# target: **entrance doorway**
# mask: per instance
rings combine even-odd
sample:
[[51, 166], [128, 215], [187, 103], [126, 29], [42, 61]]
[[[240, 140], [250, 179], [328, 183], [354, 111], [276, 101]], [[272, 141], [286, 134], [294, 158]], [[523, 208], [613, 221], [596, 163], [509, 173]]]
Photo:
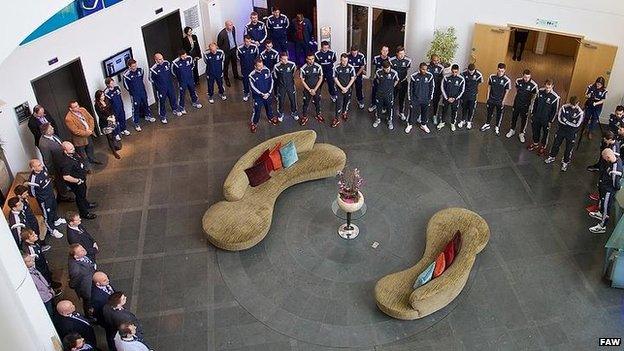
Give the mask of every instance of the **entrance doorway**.
[[68, 103], [73, 100], [77, 101], [95, 117], [92, 104], [92, 99], [87, 86], [80, 59], [75, 60], [44, 75], [31, 81], [37, 102], [44, 107], [55, 121], [58, 128], [57, 133], [62, 139], [67, 140], [71, 137], [65, 125], [64, 119], [68, 109]]
[[[541, 87], [546, 79], [552, 79], [555, 85], [555, 90], [559, 95], [562, 102], [567, 100], [576, 58], [580, 43], [580, 38], [578, 37], [512, 27], [507, 53], [505, 61], [507, 65], [507, 74], [513, 80], [522, 76], [524, 70], [529, 69], [532, 73], [532, 79]], [[508, 95], [506, 104], [512, 105], [516, 92], [513, 88]], [[524, 50], [520, 51], [524, 42]]]
[[395, 51], [397, 46], [404, 46], [406, 13], [397, 11], [353, 4], [347, 4], [347, 51], [353, 45], [357, 45], [362, 53], [367, 57], [367, 75], [371, 76], [372, 70], [371, 65], [373, 56], [378, 55], [382, 46], [388, 46], [390, 51], [390, 56], [394, 56]]
[[148, 67], [154, 63], [153, 56], [155, 53], [160, 52], [166, 60], [172, 61], [178, 56], [177, 53], [182, 47], [183, 30], [181, 22], [179, 9], [169, 14], [141, 27], [146, 51], [146, 55], [148, 59]]

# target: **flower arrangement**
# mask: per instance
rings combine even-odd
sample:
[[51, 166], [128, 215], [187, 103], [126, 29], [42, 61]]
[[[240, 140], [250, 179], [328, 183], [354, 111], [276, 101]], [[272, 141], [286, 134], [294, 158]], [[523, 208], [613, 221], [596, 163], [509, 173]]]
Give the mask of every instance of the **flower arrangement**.
[[355, 203], [359, 201], [359, 192], [364, 184], [364, 180], [362, 177], [358, 168], [345, 167], [342, 171], [339, 171], [337, 175], [338, 183], [338, 190], [340, 198], [344, 201], [348, 203]]

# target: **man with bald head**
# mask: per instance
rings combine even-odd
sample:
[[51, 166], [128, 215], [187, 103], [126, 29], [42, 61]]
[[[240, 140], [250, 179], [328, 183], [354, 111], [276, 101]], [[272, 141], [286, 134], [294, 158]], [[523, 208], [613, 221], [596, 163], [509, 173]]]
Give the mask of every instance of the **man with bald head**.
[[55, 319], [54, 324], [61, 339], [71, 333], [78, 333], [91, 345], [97, 345], [97, 342], [94, 330], [87, 318], [77, 312], [74, 304], [68, 300], [62, 300], [57, 303], [56, 308], [58, 314]]
[[599, 220], [600, 222], [594, 226], [590, 227], [589, 231], [595, 234], [601, 234], [606, 232], [606, 228], [609, 218], [609, 211], [614, 200], [615, 194], [621, 187], [620, 183], [621, 181], [623, 169], [621, 160], [611, 148], [605, 148], [601, 153], [603, 161], [601, 164], [600, 174], [598, 186], [600, 198], [599, 203], [599, 210], [594, 212], [590, 212], [589, 216]]
[[98, 271], [93, 274], [93, 282], [91, 290], [91, 300], [90, 300], [94, 315], [97, 320], [98, 324], [105, 328], [106, 332], [106, 337], [109, 349], [110, 350], [115, 350], [114, 339], [115, 334], [112, 328], [107, 328], [103, 317], [102, 310], [107, 303], [110, 297], [115, 291], [111, 284], [107, 275], [104, 272]]
[[82, 218], [89, 219], [93, 219], [98, 216], [89, 211], [98, 205], [94, 202], [89, 202], [87, 199], [87, 187], [86, 182], [87, 174], [87, 170], [80, 156], [75, 151], [73, 144], [69, 142], [63, 142], [63, 158], [61, 165], [60, 175], [63, 179], [68, 187], [74, 192], [77, 207]]
[[232, 20], [225, 20], [225, 27], [221, 30], [217, 36], [217, 46], [225, 53], [224, 68], [224, 79], [225, 83], [229, 88], [231, 85], [228, 74], [228, 66], [231, 65], [232, 72], [235, 79], [242, 80], [238, 72], [236, 51], [238, 46], [236, 39], [236, 30]]
[[153, 84], [157, 93], [160, 120], [164, 124], [168, 123], [166, 116], [166, 103], [168, 99], [173, 113], [179, 117], [182, 116], [183, 113], [178, 104], [176, 97], [176, 91], [173, 84], [172, 64], [167, 59], [166, 61], [161, 53], [155, 53], [154, 58], [155, 63], [150, 69], [149, 79]]

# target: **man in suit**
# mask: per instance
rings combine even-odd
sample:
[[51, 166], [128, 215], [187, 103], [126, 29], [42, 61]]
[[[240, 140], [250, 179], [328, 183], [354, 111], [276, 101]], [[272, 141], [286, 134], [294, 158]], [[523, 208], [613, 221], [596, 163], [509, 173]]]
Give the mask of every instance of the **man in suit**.
[[130, 311], [124, 308], [127, 298], [123, 291], [117, 291], [110, 295], [108, 302], [102, 309], [102, 313], [105, 323], [107, 326], [107, 333], [112, 332], [114, 335], [122, 324], [129, 322], [137, 326], [136, 335], [139, 339], [143, 340], [143, 329], [141, 324], [137, 317]]
[[67, 335], [73, 333], [78, 333], [91, 345], [97, 345], [96, 335], [93, 328], [86, 317], [77, 312], [73, 303], [68, 300], [62, 300], [57, 303], [56, 308], [58, 314], [55, 320], [55, 325], [60, 338], [63, 338]]
[[52, 125], [55, 129], [57, 128], [56, 123], [52, 117], [48, 115], [44, 108], [40, 105], [34, 106], [32, 115], [28, 118], [28, 127], [33, 135], [35, 140], [35, 145], [38, 147], [40, 138], [42, 134], [40, 126], [47, 123]]
[[102, 312], [105, 305], [107, 304], [110, 297], [115, 291], [111, 285], [108, 276], [103, 272], [97, 271], [93, 276], [93, 283], [91, 289], [91, 306], [93, 309], [95, 318], [97, 319], [99, 325], [105, 328], [107, 341], [109, 350], [113, 351], [115, 350], [114, 339], [115, 334], [111, 328], [107, 328], [104, 319]]
[[99, 251], [99, 248], [95, 240], [81, 224], [81, 219], [79, 213], [72, 211], [68, 211], [65, 216], [65, 218], [67, 225], [67, 239], [69, 244], [79, 244], [87, 251], [86, 255], [91, 261], [96, 262], [96, 255]]
[[231, 86], [228, 74], [228, 65], [231, 65], [233, 75], [235, 79], [241, 80], [237, 67], [237, 55], [236, 51], [238, 46], [236, 40], [236, 30], [233, 24], [232, 20], [225, 20], [225, 28], [222, 29], [217, 36], [217, 46], [225, 53], [224, 70], [224, 78], [227, 88]]
[[84, 159], [88, 159], [89, 163], [99, 164], [103, 164], [95, 159], [93, 146], [89, 139], [94, 133], [94, 118], [87, 110], [79, 105], [77, 101], [71, 101], [69, 104], [69, 110], [65, 117], [65, 123], [71, 134], [73, 143], [76, 149]]
[[91, 288], [93, 275], [97, 268], [97, 264], [86, 256], [87, 252], [80, 244], [71, 244], [69, 248], [68, 268], [69, 280], [69, 284], [70, 288], [74, 289], [76, 293], [82, 300], [84, 313], [88, 316], [92, 316], [92, 310], [90, 306]]
[[63, 150], [62, 141], [59, 137], [55, 135], [55, 129], [51, 123], [47, 123], [40, 126], [41, 136], [38, 147], [42, 155], [44, 164], [53, 178], [55, 183], [55, 187], [58, 195], [57, 201], [62, 202], [70, 202], [74, 201], [69, 190], [66, 185], [60, 173], [61, 161], [63, 158]]

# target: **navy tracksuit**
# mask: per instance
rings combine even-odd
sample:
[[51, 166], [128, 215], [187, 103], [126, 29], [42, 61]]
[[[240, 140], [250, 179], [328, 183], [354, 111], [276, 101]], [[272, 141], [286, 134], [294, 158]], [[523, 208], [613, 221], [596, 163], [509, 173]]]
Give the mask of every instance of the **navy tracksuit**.
[[559, 127], [555, 135], [555, 138], [549, 156], [554, 158], [558, 153], [559, 149], [564, 140], [566, 141], [566, 145], [563, 160], [564, 163], [569, 163], [571, 158], [572, 153], [575, 142], [577, 132], [584, 118], [584, 114], [581, 107], [569, 104], [565, 104], [560, 108], [558, 116]]
[[215, 53], [213, 53], [209, 50], [204, 53], [203, 58], [206, 65], [206, 70], [205, 74], [207, 79], [208, 85], [208, 93], [209, 97], [213, 97], [214, 93], [214, 85], [216, 81], [218, 89], [219, 94], [223, 96], [224, 92], [223, 81], [225, 53], [221, 49], [217, 49]]
[[[465, 91], [465, 80], [463, 76], [458, 74], [457, 76], [452, 75], [447, 77], [444, 77], [442, 81], [441, 93], [443, 98], [443, 106], [442, 115], [440, 119], [440, 123], [444, 123], [449, 110], [451, 113], [451, 124], [457, 123], [457, 116], [461, 97], [462, 97]], [[449, 98], [456, 98], [452, 103], [448, 101]]]
[[[336, 78], [343, 87], [345, 87], [349, 84], [350, 80], [356, 76], [356, 73], [354, 67], [348, 64], [345, 67], [339, 64], [334, 67], [332, 76]], [[342, 91], [337, 91], [337, 98], [335, 106], [335, 115], [337, 119], [342, 113], [346, 114], [348, 111], [352, 94], [353, 86], [351, 86], [346, 93], [342, 93]]]
[[268, 68], [271, 72], [273, 69], [278, 61], [279, 57], [279, 52], [274, 49], [266, 50], [265, 48], [260, 54], [260, 56], [263, 62], [264, 66]]
[[604, 226], [607, 224], [609, 217], [608, 213], [617, 191], [621, 188], [620, 184], [623, 170], [621, 159], [618, 157], [615, 163], [610, 163], [604, 162], [600, 171], [599, 186], [598, 184], [600, 198], [599, 203], [600, 212], [602, 215], [601, 225]]
[[111, 106], [116, 117], [117, 123], [117, 128], [114, 134], [118, 134], [123, 131], [127, 129], [126, 124], [126, 117], [120, 86], [115, 86], [112, 88], [107, 87], [104, 91], [104, 94], [108, 97], [111, 103]]
[[499, 76], [496, 74], [491, 74], [489, 78], [488, 83], [490, 90], [487, 102], [487, 113], [486, 124], [490, 124], [490, 123], [495, 111], [496, 111], [496, 126], [500, 128], [504, 112], [504, 107], [503, 100], [507, 91], [511, 88], [511, 80], [507, 75]]
[[288, 46], [287, 37], [289, 25], [290, 25], [288, 17], [281, 13], [278, 17], [271, 15], [266, 19], [266, 26], [269, 32], [269, 36], [273, 43], [275, 48], [279, 52], [288, 51]]
[[254, 71], [254, 67], [255, 61], [259, 54], [257, 45], [252, 44], [245, 46], [244, 44], [237, 47], [237, 56], [240, 63], [241, 68], [241, 72], [243, 79], [243, 91], [245, 96], [248, 96], [250, 92], [249, 75]]
[[533, 143], [540, 143], [545, 147], [547, 144], [550, 123], [554, 122], [559, 106], [560, 97], [554, 91], [548, 92], [543, 88], [538, 91], [538, 92], [533, 104], [532, 115], [532, 131]]
[[441, 95], [441, 85], [443, 77], [444, 66], [441, 63], [435, 64], [431, 61], [428, 66], [428, 70], [434, 77], [435, 85], [435, 89], [433, 95], [433, 103], [432, 101], [433, 109], [433, 117], [437, 116], [438, 109]]
[[521, 133], [525, 132], [527, 123], [529, 110], [533, 97], [537, 93], [539, 88], [537, 83], [533, 80], [525, 81], [522, 77], [515, 80], [515, 86], [517, 92], [514, 101], [511, 125], [511, 129], [515, 131], [518, 118], [519, 116], [521, 119], [521, 124], [520, 129]]
[[387, 123], [391, 124], [393, 120], [394, 110], [394, 96], [395, 84], [400, 81], [398, 73], [395, 70], [391, 69], [386, 73], [383, 68], [375, 73], [375, 83], [377, 87], [376, 96], [376, 104], [378, 107], [375, 112], [376, 119], [380, 121], [382, 111], [387, 112]]
[[135, 125], [139, 125], [140, 118], [151, 118], [151, 113], [148, 102], [144, 82], [144, 73], [142, 68], [137, 68], [135, 72], [128, 68], [123, 75], [123, 85], [130, 95], [132, 100], [133, 112], [133, 121]]
[[253, 44], [259, 47], [264, 47], [264, 42], [267, 38], [267, 31], [266, 26], [263, 22], [259, 21], [255, 24], [250, 22], [245, 25], [244, 30], [244, 35], [248, 35], [251, 37]]
[[419, 72], [415, 72], [410, 77], [408, 89], [409, 90], [410, 110], [409, 120], [408, 124], [411, 125], [418, 123], [425, 126], [428, 122], [428, 108], [433, 96], [435, 88], [435, 82], [433, 74], [429, 72], [422, 74]]
[[462, 120], [466, 122], [472, 122], [474, 117], [474, 113], [476, 108], [478, 92], [478, 87], [483, 81], [483, 77], [480, 71], [475, 69], [473, 72], [466, 70], [461, 73], [465, 81], [465, 90], [461, 100], [462, 110]]
[[55, 228], [55, 221], [58, 220], [57, 207], [57, 203], [54, 192], [52, 179], [50, 177], [47, 168], [44, 168], [40, 173], [31, 172], [29, 181], [30, 185], [30, 193], [36, 199], [40, 206], [44, 217], [48, 233], [52, 233]]
[[355, 86], [356, 96], [358, 103], [363, 103], [364, 99], [363, 92], [363, 76], [364, 72], [358, 74], [359, 70], [366, 65], [366, 59], [364, 55], [359, 51], [355, 56], [350, 52], [348, 59], [348, 63], [353, 66], [355, 70], [357, 75], [354, 84]]
[[623, 118], [620, 118], [616, 115], [612, 113], [613, 114], [610, 114], [608, 126], [609, 126], [609, 130], [613, 132], [616, 136], [620, 125], [622, 125], [623, 121]]
[[[382, 65], [384, 61], [389, 61], [391, 57], [387, 56], [385, 58], [380, 55], [378, 55], [373, 58], [372, 62], [373, 68], [373, 72], [377, 72], [380, 69], [382, 69]], [[376, 92], [377, 86], [376, 81], [377, 80], [373, 79], [371, 91], [371, 106], [376, 106]]]
[[[313, 63], [312, 65], [308, 65], [306, 62], [300, 69], [300, 77], [303, 82], [304, 80], [306, 84], [311, 90], [315, 87], [319, 80], [321, 80], [323, 76], [323, 71], [321, 66], [317, 63]], [[320, 91], [317, 91], [313, 97], [308, 91], [309, 90], [304, 89], [303, 96], [303, 103], [302, 112], [303, 116], [306, 116], [308, 107], [311, 100], [314, 104], [316, 109], [316, 116], [319, 116], [321, 113], [321, 108]]]
[[294, 62], [289, 61], [285, 64], [278, 62], [275, 66], [273, 72], [273, 77], [275, 80], [277, 104], [278, 113], [283, 116], [284, 110], [284, 104], [287, 96], [290, 103], [292, 117], [297, 119], [298, 115], [297, 113], [296, 90], [294, 77], [297, 67]]
[[159, 110], [159, 115], [162, 121], [166, 119], [166, 102], [168, 98], [173, 113], [178, 112], [179, 108], [176, 98], [175, 87], [174, 89], [173, 80], [172, 66], [169, 61], [165, 60], [160, 64], [154, 64], [150, 69], [150, 80], [154, 85], [157, 91]]
[[602, 111], [603, 103], [595, 106], [592, 103], [601, 101], [606, 99], [608, 92], [604, 86], [598, 90], [595, 83], [587, 87], [585, 95], [589, 95], [585, 103], [585, 112], [587, 115], [589, 125], [588, 130], [592, 131], [598, 123], [599, 117]]
[[252, 124], [258, 124], [262, 107], [264, 107], [266, 111], [267, 117], [270, 121], [273, 116], [271, 104], [271, 95], [266, 99], [263, 98], [262, 94], [271, 94], [273, 90], [273, 80], [271, 72], [268, 68], [265, 67], [259, 71], [255, 70], [249, 74], [249, 83], [252, 91], [254, 102], [254, 109], [252, 117]]
[[183, 59], [179, 57], [175, 59], [172, 63], [173, 68], [172, 72], [177, 78], [179, 85], [179, 100], [178, 104], [180, 109], [184, 110], [185, 106], [185, 100], [186, 90], [188, 90], [191, 98], [191, 100], [194, 105], [198, 103], [198, 97], [196, 91], [193, 71], [195, 66], [195, 60], [191, 56], [187, 56], [187, 58]]
[[[334, 64], [336, 61], [336, 53], [330, 50], [326, 52], [320, 50], [315, 53], [315, 61], [320, 64], [323, 70], [323, 81], [327, 83], [328, 91], [333, 100], [336, 98], [336, 89], [334, 81]], [[319, 92], [316, 94], [319, 94], [322, 87], [322, 83], [319, 88]]]
[[398, 98], [398, 109], [399, 113], [404, 113], [405, 102], [407, 94], [408, 88], [408, 72], [411, 67], [411, 59], [407, 57], [401, 59], [394, 57], [390, 59], [391, 66], [398, 74], [399, 82], [394, 91], [395, 98]]

